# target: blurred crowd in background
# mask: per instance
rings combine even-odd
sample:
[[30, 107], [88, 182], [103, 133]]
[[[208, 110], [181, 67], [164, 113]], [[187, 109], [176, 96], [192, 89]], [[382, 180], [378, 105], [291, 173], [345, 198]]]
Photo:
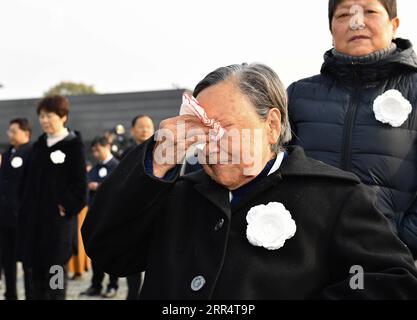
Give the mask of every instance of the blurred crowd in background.
[[[22, 118], [11, 119], [7, 133], [10, 146], [1, 156], [0, 175], [0, 281], [5, 288], [5, 300], [38, 299], [42, 300], [66, 298], [67, 281], [79, 281], [87, 270], [91, 270], [91, 284], [78, 294], [81, 296], [113, 298], [117, 295], [120, 279], [115, 275], [109, 275], [109, 282], [104, 284], [105, 272], [89, 259], [84, 249], [80, 230], [96, 191], [117, 166], [120, 160], [128, 155], [131, 150], [151, 137], [154, 133], [154, 122], [149, 115], [137, 115], [131, 121], [130, 130], [119, 124], [104, 132], [97, 132], [97, 137], [88, 145], [84, 144], [81, 133], [74, 128], [68, 128], [66, 124], [70, 113], [70, 104], [68, 99], [63, 96], [47, 96], [38, 103], [37, 110], [39, 124], [43, 132], [40, 137], [32, 137], [32, 126], [37, 125], [29, 122], [22, 114]], [[127, 277], [128, 293], [125, 299], [134, 300], [139, 299], [139, 293], [144, 276], [139, 272]], [[17, 286], [17, 264], [19, 260], [23, 265], [25, 297], [18, 297]], [[63, 286], [53, 287], [50, 282], [51, 267], [60, 267], [63, 272]]]

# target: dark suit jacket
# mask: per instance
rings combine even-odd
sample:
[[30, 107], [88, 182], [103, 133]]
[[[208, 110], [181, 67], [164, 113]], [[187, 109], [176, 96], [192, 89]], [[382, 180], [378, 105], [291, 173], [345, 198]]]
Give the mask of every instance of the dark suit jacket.
[[[417, 298], [417, 272], [409, 251], [391, 231], [387, 219], [374, 208], [375, 194], [361, 184], [356, 176], [305, 157], [301, 148], [289, 149], [289, 155], [278, 171], [260, 180], [250, 193], [232, 210], [230, 206], [229, 191], [215, 183], [203, 170], [168, 182], [146, 174], [144, 168], [145, 156], [150, 140], [130, 153], [111, 176], [101, 185], [82, 229], [88, 255], [108, 273], [123, 276], [133, 273], [140, 269], [147, 272], [141, 297], [145, 299], [307, 299], [311, 298], [350, 299]], [[270, 251], [250, 244], [246, 236], [246, 215], [251, 207], [280, 201], [289, 210], [297, 225], [297, 233], [280, 249]], [[350, 286], [351, 268], [359, 264], [364, 270], [364, 290], [352, 290]]]
[[[114, 156], [110, 161], [105, 164], [98, 163], [92, 168], [88, 174], [88, 182], [96, 182], [100, 185], [105, 181], [116, 168], [118, 166], [119, 162]], [[90, 204], [93, 199], [96, 192], [97, 191], [89, 191], [89, 200]], [[106, 170], [106, 175], [104, 176], [100, 176], [100, 170], [103, 168], [107, 169]]]
[[[23, 144], [12, 154], [13, 147], [9, 147], [7, 151], [3, 153], [0, 169], [0, 226], [7, 227], [15, 227], [17, 223], [17, 217], [20, 204], [19, 194], [19, 190], [21, 186], [24, 169], [26, 166], [29, 153], [31, 147], [30, 144]], [[13, 159], [20, 160], [19, 166], [12, 166]]]

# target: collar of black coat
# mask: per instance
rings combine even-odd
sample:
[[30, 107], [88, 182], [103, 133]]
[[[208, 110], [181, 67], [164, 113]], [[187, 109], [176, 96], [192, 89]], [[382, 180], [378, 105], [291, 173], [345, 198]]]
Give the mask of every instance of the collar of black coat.
[[[15, 154], [17, 155], [21, 153], [25, 153], [31, 146], [30, 142], [23, 144], [19, 146], [16, 150], [16, 152]], [[11, 153], [14, 148], [14, 146], [10, 145], [7, 150], [7, 152]]]
[[[53, 148], [58, 147], [74, 141], [82, 141], [81, 133], [77, 131], [75, 131], [69, 130], [69, 134], [62, 140], [58, 142], [52, 146], [50, 147]], [[38, 142], [39, 142], [46, 145], [47, 138], [47, 134], [45, 133], [44, 133], [39, 137]]]
[[335, 78], [343, 83], [360, 85], [367, 84], [371, 85], [397, 74], [402, 74], [412, 72], [417, 72], [417, 57], [414, 51], [412, 43], [409, 40], [398, 38], [392, 41], [398, 46], [395, 52], [381, 59], [377, 55], [373, 55], [374, 59], [367, 59], [362, 62], [350, 62], [345, 59], [341, 59], [335, 56], [333, 49], [327, 51], [324, 56], [324, 62], [321, 69], [321, 73]]
[[22, 156], [23, 157], [30, 151], [31, 145], [30, 143], [26, 143], [19, 146], [15, 153], [11, 153], [14, 148], [11, 144], [7, 149], [2, 155], [3, 159], [2, 161], [6, 162], [11, 160], [12, 157]]
[[113, 157], [104, 164], [105, 163], [99, 162], [95, 165], [99, 168], [105, 167], [108, 168], [115, 166], [117, 166], [119, 164], [119, 160], [113, 156]]
[[[289, 155], [283, 162], [280, 168], [275, 172], [259, 181], [256, 186], [236, 207], [233, 212], [235, 212], [252, 200], [258, 195], [273, 187], [291, 177], [314, 177], [318, 179], [341, 179], [348, 183], [359, 184], [360, 180], [357, 176], [353, 174], [328, 165], [322, 162], [306, 157], [303, 149], [298, 146], [291, 146], [286, 148]], [[206, 198], [227, 215], [230, 220], [232, 214], [230, 206], [229, 190], [215, 182], [202, 170], [198, 171], [184, 176], [179, 179], [192, 183], [196, 191]]]

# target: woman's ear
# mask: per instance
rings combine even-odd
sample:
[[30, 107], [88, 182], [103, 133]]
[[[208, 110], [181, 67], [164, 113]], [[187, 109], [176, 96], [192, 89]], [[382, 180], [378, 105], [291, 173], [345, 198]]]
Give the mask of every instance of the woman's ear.
[[391, 23], [392, 24], [393, 32], [393, 39], [397, 38], [396, 37], [396, 34], [398, 29], [400, 25], [400, 19], [397, 17], [393, 19]]
[[66, 115], [61, 118], [63, 122], [64, 127], [66, 125], [68, 120], [68, 116]]
[[268, 142], [271, 144], [276, 144], [279, 139], [281, 132], [281, 115], [280, 111], [276, 108], [274, 108], [269, 111], [267, 121], [267, 130], [268, 130], [267, 134], [268, 138]]

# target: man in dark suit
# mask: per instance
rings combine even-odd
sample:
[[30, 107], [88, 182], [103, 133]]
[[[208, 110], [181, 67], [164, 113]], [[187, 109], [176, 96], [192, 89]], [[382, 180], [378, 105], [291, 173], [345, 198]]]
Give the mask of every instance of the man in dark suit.
[[[5, 278], [6, 289], [5, 296], [5, 300], [17, 300], [16, 281], [16, 267], [17, 259], [16, 234], [18, 214], [17, 214], [20, 203], [19, 194], [19, 189], [22, 179], [22, 174], [25, 168], [30, 149], [31, 125], [27, 119], [23, 118], [18, 118], [11, 121], [7, 132], [10, 144], [10, 146], [4, 154], [3, 152], [0, 168], [0, 252], [2, 252], [2, 259]], [[26, 292], [26, 296], [30, 296], [30, 292]]]
[[131, 135], [134, 141], [134, 143], [123, 152], [121, 159], [125, 158], [127, 154], [133, 150], [133, 149], [147, 140], [154, 134], [154, 124], [153, 120], [150, 116], [141, 114], [136, 116], [132, 119], [131, 126]]
[[[91, 203], [99, 187], [116, 168], [119, 162], [111, 153], [111, 145], [106, 137], [96, 137], [91, 144], [92, 154], [98, 163], [89, 171], [88, 176], [89, 202]], [[81, 293], [81, 295], [94, 296], [98, 296], [102, 294], [102, 283], [105, 275], [103, 270], [92, 260], [93, 273], [91, 286], [85, 291]], [[111, 298], [117, 294], [118, 286], [118, 277], [110, 274], [110, 280], [106, 290], [103, 294], [104, 297]]]

